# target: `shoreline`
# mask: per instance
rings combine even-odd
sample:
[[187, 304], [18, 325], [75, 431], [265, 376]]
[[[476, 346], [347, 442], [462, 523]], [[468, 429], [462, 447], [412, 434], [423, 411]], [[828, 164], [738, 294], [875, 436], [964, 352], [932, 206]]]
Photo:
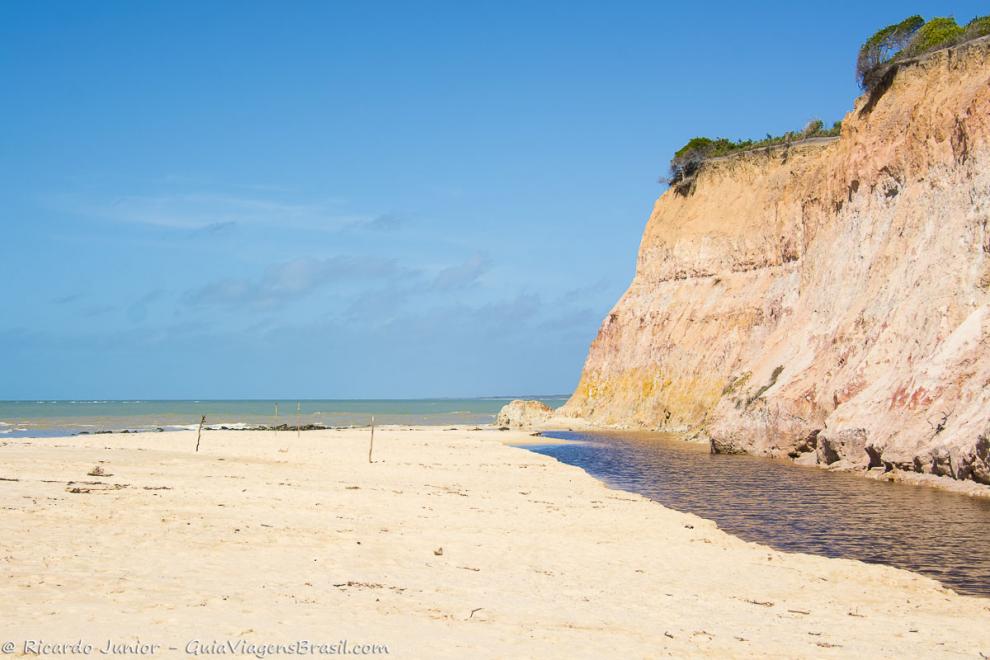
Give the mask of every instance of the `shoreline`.
[[[783, 456], [769, 456], [745, 451], [746, 455], [773, 460], [781, 460], [797, 467], [818, 469], [830, 472], [842, 472], [877, 481], [885, 481], [909, 486], [930, 488], [978, 498], [990, 498], [990, 486], [971, 480], [960, 480], [947, 476], [906, 471], [895, 468], [888, 470], [881, 468], [868, 469], [849, 465], [840, 461], [832, 465], [806, 462]], [[681, 436], [684, 442], [706, 446], [710, 445], [710, 440], [692, 437], [689, 431], [672, 432], [625, 426], [596, 426], [576, 418], [569, 424], [570, 418], [554, 417], [548, 423], [535, 425], [518, 430], [543, 433], [562, 432], [585, 433], [662, 433]]]
[[[11, 596], [0, 607], [9, 638], [140, 641], [181, 647], [187, 639], [243, 639], [254, 643], [326, 637], [387, 644], [396, 657], [531, 656], [572, 657], [576, 654], [698, 655], [821, 657], [930, 655], [990, 651], [989, 600], [959, 595], [927, 577], [881, 565], [783, 552], [725, 534], [710, 521], [666, 508], [642, 496], [609, 488], [580, 469], [508, 443], [533, 441], [527, 432], [402, 426], [376, 428], [373, 462], [369, 464], [367, 428], [290, 434], [214, 431], [205, 435], [198, 455], [193, 432], [130, 434], [3, 440], [0, 476], [2, 560]], [[88, 475], [98, 465], [107, 476]]]
[[[433, 429], [444, 430], [453, 428], [476, 431], [504, 431], [521, 432], [532, 437], [528, 440], [510, 443], [519, 446], [565, 442], [539, 434], [558, 432], [601, 434], [632, 432], [661, 433], [681, 436], [684, 442], [701, 445], [709, 445], [711, 441], [693, 438], [688, 432], [659, 431], [622, 425], [610, 426], [593, 425], [581, 419], [554, 417], [548, 423], [522, 427], [500, 427], [493, 423], [462, 424], [452, 423], [422, 424], [388, 423], [375, 426], [380, 429]], [[766, 456], [759, 454], [746, 454], [755, 457], [783, 461], [796, 467], [813, 468], [830, 472], [842, 472], [877, 481], [883, 481], [916, 487], [924, 487], [979, 498], [990, 498], [990, 486], [970, 480], [959, 480], [947, 476], [906, 471], [895, 468], [890, 470], [881, 468], [863, 469], [840, 462], [833, 465], [804, 462], [787, 457]], [[197, 424], [183, 424], [141, 429], [126, 427], [94, 431], [84, 430], [68, 434], [54, 433], [31, 435], [11, 433], [0, 434], [0, 441], [33, 439], [40, 440], [73, 437], [195, 432]], [[284, 422], [277, 425], [253, 424], [238, 422], [219, 422], [203, 425], [203, 431], [212, 433], [218, 431], [240, 433], [248, 432], [269, 433], [276, 432], [297, 433], [297, 426]], [[330, 425], [307, 423], [299, 425], [298, 432], [359, 430], [370, 428], [368, 424]], [[534, 439], [542, 437], [545, 442]]]
[[[283, 399], [280, 404], [277, 399], [95, 400], [50, 400], [0, 401], [0, 437], [52, 437], [72, 435], [83, 432], [105, 434], [109, 431], [152, 432], [182, 430], [197, 431], [201, 418], [205, 417], [204, 429], [261, 430], [277, 426], [293, 431], [298, 424], [305, 429], [327, 429], [367, 426], [373, 416], [378, 424], [475, 426], [493, 423], [498, 410], [511, 399], [496, 397], [392, 399]], [[553, 406], [561, 405], [567, 399], [559, 395], [536, 395], [537, 399]]]

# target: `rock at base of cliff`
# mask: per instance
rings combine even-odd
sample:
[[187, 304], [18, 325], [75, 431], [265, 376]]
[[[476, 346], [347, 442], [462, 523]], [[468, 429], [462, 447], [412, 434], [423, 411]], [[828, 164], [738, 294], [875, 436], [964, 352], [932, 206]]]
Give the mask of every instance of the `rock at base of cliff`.
[[531, 428], [546, 423], [552, 416], [553, 410], [542, 402], [533, 400], [514, 400], [502, 407], [496, 418], [496, 425], [502, 427], [519, 428]]
[[841, 463], [841, 467], [854, 467], [859, 468], [876, 467], [880, 464], [875, 462], [875, 449], [867, 442], [867, 430], [859, 428], [836, 431], [824, 431], [818, 435], [817, 452], [817, 459], [820, 464], [831, 466]]
[[708, 440], [711, 454], [720, 454], [735, 455], [747, 453], [745, 449], [739, 444], [733, 436], [719, 436], [708, 436]]

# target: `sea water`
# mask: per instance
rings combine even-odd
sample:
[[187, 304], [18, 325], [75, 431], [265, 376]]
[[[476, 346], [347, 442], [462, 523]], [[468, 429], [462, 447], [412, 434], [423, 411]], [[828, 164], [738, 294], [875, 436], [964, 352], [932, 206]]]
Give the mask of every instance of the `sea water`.
[[[473, 425], [494, 423], [498, 410], [512, 399], [491, 397], [458, 399], [318, 400], [110, 400], [0, 401], [0, 438], [25, 437], [45, 437], [111, 431], [167, 431], [194, 428], [205, 414], [209, 428], [224, 426], [231, 428], [286, 424], [294, 427], [297, 422], [297, 403], [299, 408], [298, 423], [335, 427], [366, 426], [374, 415], [377, 424], [426, 425]], [[541, 400], [551, 407], [558, 407], [567, 400], [564, 396], [527, 397]], [[278, 417], [274, 414], [278, 403]]]

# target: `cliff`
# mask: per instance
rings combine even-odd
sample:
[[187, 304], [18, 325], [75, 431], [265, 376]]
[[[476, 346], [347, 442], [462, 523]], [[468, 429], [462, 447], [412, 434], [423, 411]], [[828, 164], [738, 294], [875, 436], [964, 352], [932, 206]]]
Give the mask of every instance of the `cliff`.
[[643, 236], [634, 281], [604, 321], [590, 351], [578, 388], [559, 414], [594, 423], [686, 432], [711, 442], [713, 451], [789, 456], [804, 462], [856, 468], [900, 469], [990, 483], [990, 146], [990, 45], [983, 39], [936, 53], [901, 69], [887, 88], [859, 100], [844, 121], [839, 140], [747, 154], [707, 162], [690, 186], [667, 190], [656, 202]]

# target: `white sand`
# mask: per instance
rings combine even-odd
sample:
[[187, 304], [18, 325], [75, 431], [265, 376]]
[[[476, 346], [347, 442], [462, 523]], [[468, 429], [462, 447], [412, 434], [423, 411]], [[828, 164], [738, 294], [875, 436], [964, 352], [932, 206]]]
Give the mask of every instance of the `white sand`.
[[[201, 452], [194, 455], [195, 433], [129, 434], [0, 442], [0, 594], [0, 641], [90, 642], [139, 640], [164, 645], [158, 655], [180, 656], [190, 639], [282, 644], [298, 640], [388, 644], [391, 657], [639, 657], [707, 655], [801, 657], [977, 657], [990, 653], [990, 600], [959, 596], [924, 577], [885, 567], [776, 551], [731, 537], [707, 521], [667, 509], [638, 496], [609, 489], [577, 468], [501, 443], [528, 437], [515, 432], [384, 428], [376, 433], [376, 464], [367, 464], [367, 430], [302, 433], [204, 432]], [[112, 477], [86, 476], [98, 462]], [[127, 485], [116, 490], [69, 481]], [[69, 487], [99, 489], [74, 494]]]

